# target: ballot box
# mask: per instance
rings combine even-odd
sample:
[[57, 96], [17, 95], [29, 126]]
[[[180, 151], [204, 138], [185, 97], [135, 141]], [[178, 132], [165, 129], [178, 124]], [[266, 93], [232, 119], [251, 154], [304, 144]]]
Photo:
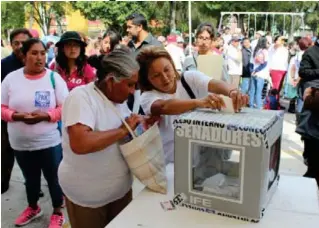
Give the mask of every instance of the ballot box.
[[257, 222], [261, 219], [268, 204], [278, 185], [282, 131], [283, 127], [283, 111], [260, 110], [245, 108], [239, 113], [222, 113], [217, 111], [205, 109], [196, 110], [179, 116], [174, 122], [175, 134], [175, 180], [174, 184], [175, 194], [182, 194], [185, 198], [181, 205], [188, 208], [246, 221]]

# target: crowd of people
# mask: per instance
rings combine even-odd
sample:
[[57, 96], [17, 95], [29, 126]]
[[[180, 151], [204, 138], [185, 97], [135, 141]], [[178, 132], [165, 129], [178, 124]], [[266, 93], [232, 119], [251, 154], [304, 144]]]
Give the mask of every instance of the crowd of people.
[[[310, 115], [317, 123], [313, 132], [318, 131], [318, 95], [319, 86], [315, 82], [319, 76], [318, 51], [319, 41], [303, 37], [288, 45], [284, 37], [276, 36], [273, 40], [262, 31], [258, 31], [253, 41], [239, 33], [231, 34], [228, 28], [216, 35], [215, 27], [209, 23], [203, 23], [197, 28], [193, 45], [189, 46], [187, 38], [174, 34], [167, 36], [154, 37], [148, 30], [147, 21], [143, 15], [135, 13], [126, 18], [127, 37], [121, 37], [119, 33], [111, 29], [93, 44], [88, 42], [80, 33], [73, 31], [66, 31], [57, 43], [52, 42], [45, 44], [26, 29], [16, 29], [10, 35], [12, 54], [1, 60], [1, 136], [2, 177], [1, 192], [6, 192], [9, 188], [10, 177], [15, 158], [24, 176], [28, 206], [18, 217], [14, 223], [18, 226], [25, 225], [44, 214], [38, 203], [41, 193], [41, 172], [47, 181], [52, 202], [53, 211], [50, 221], [49, 228], [61, 228], [65, 219], [61, 209], [65, 203], [72, 228], [103, 228], [132, 200], [132, 175], [119, 150], [119, 142], [129, 134], [120, 117], [109, 108], [105, 101], [110, 101], [133, 130], [141, 123], [150, 126], [158, 122], [164, 149], [166, 163], [174, 163], [174, 148], [173, 121], [177, 115], [199, 108], [221, 109], [225, 104], [220, 95], [228, 96], [232, 99], [236, 113], [246, 106], [259, 109], [280, 109], [280, 91], [285, 84], [285, 95], [298, 104], [296, 111], [310, 110]], [[197, 70], [197, 59], [199, 55], [219, 55], [223, 57], [222, 80], [215, 80]], [[319, 137], [315, 132], [310, 138], [304, 135], [305, 143], [305, 160], [308, 166], [307, 177], [318, 178], [318, 155], [313, 152]]]

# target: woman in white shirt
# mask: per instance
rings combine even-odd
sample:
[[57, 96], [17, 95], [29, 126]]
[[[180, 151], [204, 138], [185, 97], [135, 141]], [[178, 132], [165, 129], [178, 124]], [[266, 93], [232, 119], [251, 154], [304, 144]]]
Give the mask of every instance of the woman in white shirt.
[[10, 73], [3, 81], [1, 87], [1, 118], [8, 122], [8, 131], [10, 144], [14, 150], [15, 156], [18, 164], [21, 169], [25, 179], [28, 206], [16, 220], [15, 223], [19, 227], [25, 225], [43, 214], [42, 210], [38, 205], [41, 175], [41, 170], [47, 181], [54, 210], [50, 222], [49, 228], [57, 228], [62, 227], [64, 217], [61, 211], [61, 206], [63, 202], [63, 196], [61, 188], [58, 182], [57, 170], [62, 157], [61, 139], [60, 134], [57, 128], [57, 123], [61, 118], [61, 107], [68, 93], [66, 84], [59, 74], [45, 68], [46, 56], [46, 50], [44, 45], [39, 39], [29, 39], [23, 44], [22, 51], [25, 61], [25, 67]]
[[269, 58], [268, 57], [268, 42], [266, 38], [265, 37], [261, 37], [258, 41], [258, 43], [253, 53], [251, 62], [253, 63], [252, 67], [252, 71], [250, 84], [249, 95], [249, 106], [252, 108], [262, 109], [263, 107], [262, 94], [265, 82], [265, 80], [271, 81], [270, 79], [270, 75], [268, 65]]
[[139, 66], [128, 50], [120, 48], [114, 50], [109, 54], [101, 59], [96, 58], [90, 62], [97, 70], [98, 81], [73, 89], [63, 105], [62, 132], [63, 159], [59, 168], [59, 178], [61, 186], [66, 197], [66, 206], [72, 228], [103, 228], [132, 200], [132, 175], [120, 151], [118, 142], [128, 136], [128, 131], [117, 114], [113, 112], [105, 100], [109, 100], [126, 120], [133, 130], [140, 123], [141, 119], [138, 115], [131, 115], [126, 103], [128, 96], [134, 93], [138, 77]]
[[[213, 80], [199, 71], [188, 71], [184, 73], [182, 78], [177, 72], [170, 56], [164, 49], [157, 47], [149, 47], [142, 50], [137, 59], [140, 65], [139, 78], [139, 83], [143, 92], [141, 96], [141, 105], [145, 113], [157, 116], [162, 116], [164, 117], [160, 123], [160, 129], [167, 163], [174, 161], [174, 146], [173, 121], [177, 115], [199, 108], [221, 109], [224, 104], [223, 99], [217, 94], [220, 94], [231, 97], [235, 106], [235, 110], [239, 111], [241, 107], [246, 105], [248, 98], [242, 95], [237, 89], [230, 86], [224, 82]], [[185, 81], [192, 92], [185, 90]]]

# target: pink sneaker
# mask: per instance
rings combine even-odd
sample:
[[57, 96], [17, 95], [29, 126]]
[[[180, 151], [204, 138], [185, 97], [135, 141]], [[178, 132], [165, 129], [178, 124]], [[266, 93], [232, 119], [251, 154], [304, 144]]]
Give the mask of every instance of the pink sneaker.
[[38, 206], [39, 207], [35, 210], [30, 207], [27, 207], [19, 216], [16, 220], [15, 223], [16, 226], [23, 226], [29, 223], [33, 220], [43, 215], [43, 213], [40, 207]]
[[53, 214], [50, 219], [50, 223], [49, 228], [62, 228], [63, 225], [65, 221], [64, 215], [61, 212], [61, 215]]

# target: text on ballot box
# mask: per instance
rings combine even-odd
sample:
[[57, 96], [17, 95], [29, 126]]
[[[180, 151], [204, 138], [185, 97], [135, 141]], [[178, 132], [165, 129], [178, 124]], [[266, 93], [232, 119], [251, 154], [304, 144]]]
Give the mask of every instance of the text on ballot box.
[[267, 111], [245, 108], [239, 113], [223, 113], [206, 109], [193, 111], [182, 115], [174, 121], [175, 133], [175, 194], [183, 193], [187, 196], [182, 205], [193, 209], [204, 208], [214, 213], [247, 221], [259, 222], [268, 203], [278, 186], [281, 142], [281, 138], [283, 127], [283, 111]]

